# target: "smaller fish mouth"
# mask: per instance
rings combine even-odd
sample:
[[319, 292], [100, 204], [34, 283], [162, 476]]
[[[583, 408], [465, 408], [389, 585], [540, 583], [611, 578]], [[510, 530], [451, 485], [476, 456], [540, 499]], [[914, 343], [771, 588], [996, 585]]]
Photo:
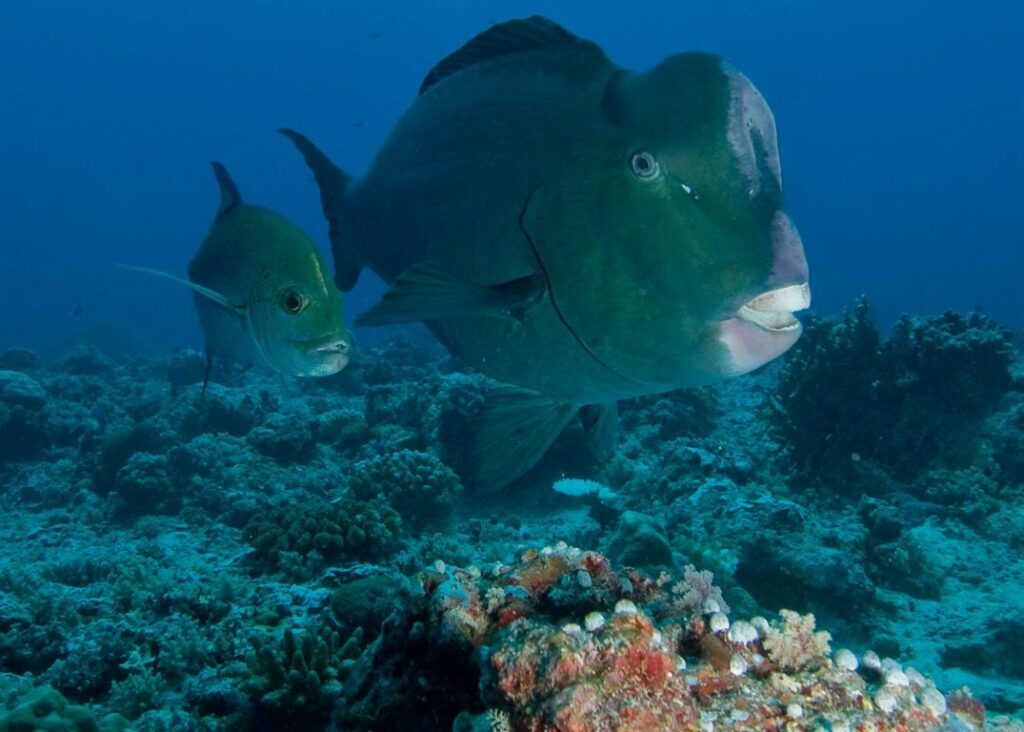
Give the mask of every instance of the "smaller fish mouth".
[[303, 342], [302, 344], [307, 346], [306, 353], [313, 355], [324, 356], [345, 355], [349, 352], [350, 348], [348, 341], [343, 335], [334, 335], [329, 338]]
[[758, 295], [740, 307], [736, 314], [737, 317], [767, 331], [774, 332], [786, 332], [801, 328], [799, 321], [792, 313], [809, 308], [811, 301], [809, 284], [805, 283], [785, 286]]
[[323, 355], [332, 355], [336, 354], [343, 355], [348, 353], [349, 349], [348, 343], [342, 339], [338, 339], [309, 349], [311, 353], [315, 353]]

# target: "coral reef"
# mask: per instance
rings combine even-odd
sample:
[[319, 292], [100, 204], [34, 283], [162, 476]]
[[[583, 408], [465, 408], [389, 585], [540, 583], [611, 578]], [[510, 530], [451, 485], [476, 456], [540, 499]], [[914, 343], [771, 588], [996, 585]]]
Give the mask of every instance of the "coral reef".
[[[948, 698], [918, 672], [885, 658], [874, 668], [867, 653], [863, 664], [846, 648], [831, 654], [828, 633], [815, 630], [813, 617], [785, 610], [773, 624], [762, 617], [731, 621], [715, 597], [721, 597], [708, 576], [689, 567], [685, 579], [616, 573], [604, 556], [560, 544], [526, 552], [513, 564], [498, 563], [485, 572], [475, 568], [461, 569], [440, 564], [419, 575], [428, 596], [421, 616], [384, 632], [402, 637], [423, 623], [433, 645], [445, 648], [449, 667], [425, 673], [421, 662], [406, 660], [419, 678], [405, 680], [407, 692], [414, 685], [437, 694], [444, 687], [448, 699], [470, 699], [475, 688], [490, 711], [467, 709], [457, 717], [454, 729], [477, 729], [477, 722], [500, 720], [506, 729], [596, 730], [611, 729], [818, 729], [898, 728], [916, 731], [957, 724], [963, 729], [979, 729], [978, 703], [962, 692]], [[356, 720], [341, 709], [339, 722], [361, 728], [391, 727], [402, 720], [409, 729], [437, 728], [414, 723], [407, 708], [378, 709], [375, 718]], [[423, 655], [393, 641], [392, 654]]]
[[81, 706], [70, 704], [59, 692], [48, 686], [32, 688], [22, 684], [10, 683], [7, 678], [0, 681], [0, 696], [5, 704], [0, 712], [0, 732], [132, 732], [132, 728], [124, 718], [117, 714], [108, 714], [98, 718], [91, 710]]
[[125, 357], [83, 347], [51, 361], [19, 348], [0, 353], [0, 540], [0, 729], [244, 730], [249, 729], [909, 729], [1020, 729], [1024, 713], [1024, 618], [1019, 591], [1024, 582], [1024, 378], [1009, 335], [980, 314], [903, 319], [883, 338], [863, 301], [841, 320], [814, 320], [785, 363], [722, 385], [622, 402], [617, 443], [604, 458], [588, 451], [582, 421], [575, 419], [537, 467], [498, 495], [478, 492], [459, 478], [473, 413], [492, 386], [415, 333], [359, 350], [348, 370], [324, 380], [291, 380], [218, 367], [204, 394], [202, 357], [193, 351]]

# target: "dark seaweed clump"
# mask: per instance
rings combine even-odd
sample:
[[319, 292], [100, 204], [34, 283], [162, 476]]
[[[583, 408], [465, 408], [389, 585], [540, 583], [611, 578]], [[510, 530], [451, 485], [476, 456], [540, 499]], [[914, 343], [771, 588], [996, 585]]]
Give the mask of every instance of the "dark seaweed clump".
[[979, 455], [978, 427], [1014, 385], [1010, 370], [1013, 357], [1012, 334], [979, 312], [967, 315], [951, 312], [928, 318], [901, 317], [887, 338], [881, 337], [866, 300], [862, 300], [840, 320], [813, 319], [781, 370], [776, 405], [771, 421], [784, 448], [785, 464], [804, 478], [834, 478], [837, 486], [863, 470], [857, 463], [868, 460], [883, 467], [899, 479], [911, 479], [932, 468], [961, 469], [972, 465]]

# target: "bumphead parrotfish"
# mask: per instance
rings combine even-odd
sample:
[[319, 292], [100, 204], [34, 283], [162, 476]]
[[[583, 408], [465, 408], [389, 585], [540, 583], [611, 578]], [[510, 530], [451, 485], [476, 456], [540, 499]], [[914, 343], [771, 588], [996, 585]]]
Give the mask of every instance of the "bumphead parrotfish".
[[578, 410], [597, 443], [607, 443], [615, 422], [614, 400], [714, 382], [752, 370], [782, 354], [797, 341], [802, 327], [792, 313], [809, 306], [808, 270], [800, 237], [783, 207], [780, 162], [773, 114], [753, 84], [728, 62], [707, 53], [680, 53], [641, 73], [619, 68], [598, 47], [542, 17], [505, 22], [479, 34], [428, 73], [413, 104], [398, 122], [363, 179], [351, 180], [303, 135], [284, 129], [315, 174], [328, 223], [339, 288], [349, 290], [365, 265], [381, 276], [391, 288], [357, 323], [372, 325], [422, 320], [451, 351], [487, 375], [510, 386], [486, 401], [478, 416], [470, 458], [477, 483], [493, 487], [507, 483], [533, 465]]
[[327, 264], [310, 237], [285, 218], [265, 208], [244, 204], [234, 183], [224, 166], [216, 162], [212, 163], [221, 194], [220, 208], [206, 237], [188, 268], [188, 281], [154, 269], [132, 267], [181, 282], [193, 290], [196, 309], [205, 339], [208, 369], [213, 357], [222, 357], [244, 364], [256, 365], [292, 376], [325, 376], [338, 372], [347, 364], [350, 339], [343, 322], [341, 295], [330, 276]]

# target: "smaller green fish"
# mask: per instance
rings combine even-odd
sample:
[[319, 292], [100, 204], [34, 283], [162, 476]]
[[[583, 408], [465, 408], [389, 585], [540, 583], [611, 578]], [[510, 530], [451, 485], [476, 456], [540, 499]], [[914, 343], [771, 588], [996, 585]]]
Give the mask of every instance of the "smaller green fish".
[[157, 270], [138, 267], [129, 268], [166, 277], [191, 287], [206, 344], [207, 376], [214, 357], [222, 357], [245, 364], [261, 366], [287, 375], [316, 377], [332, 375], [347, 365], [350, 339], [343, 322], [341, 295], [333, 281], [325, 261], [310, 237], [289, 221], [266, 208], [244, 204], [234, 183], [223, 164], [211, 163], [220, 188], [221, 204], [210, 230], [188, 268], [188, 280]]

